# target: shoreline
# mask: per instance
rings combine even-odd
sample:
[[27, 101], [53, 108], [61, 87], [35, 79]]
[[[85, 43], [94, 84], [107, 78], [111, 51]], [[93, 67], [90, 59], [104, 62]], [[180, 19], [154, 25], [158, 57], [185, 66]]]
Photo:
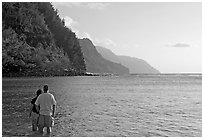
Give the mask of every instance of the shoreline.
[[[34, 78], [38, 77], [36, 78], [52, 77], [64, 77], [81, 76], [125, 76], [123, 75], [108, 73], [81, 73], [75, 74], [77, 73], [73, 74], [53, 74], [47, 75], [49, 74], [41, 75], [43, 74], [30, 75], [26, 75], [20, 74], [14, 73], [16, 74], [2, 74], [2, 78]], [[177, 75], [184, 76], [182, 75], [197, 76], [202, 76], [202, 73], [129, 73], [131, 74], [126, 74], [124, 75], [133, 76], [152, 76], [156, 75], [161, 76], [173, 76]]]

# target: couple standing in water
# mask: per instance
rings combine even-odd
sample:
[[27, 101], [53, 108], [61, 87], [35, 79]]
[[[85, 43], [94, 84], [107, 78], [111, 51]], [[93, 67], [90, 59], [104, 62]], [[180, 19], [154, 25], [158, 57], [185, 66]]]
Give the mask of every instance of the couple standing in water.
[[49, 93], [48, 85], [44, 85], [43, 90], [43, 92], [40, 88], [36, 93], [36, 97], [32, 99], [31, 104], [32, 102], [32, 108], [30, 112], [30, 117], [32, 117], [32, 129], [33, 131], [37, 131], [37, 126], [40, 133], [43, 134], [43, 128], [46, 127], [47, 129], [47, 133], [50, 137], [51, 132], [51, 128], [52, 128], [54, 124], [54, 120], [56, 105], [56, 101], [54, 97], [51, 93]]

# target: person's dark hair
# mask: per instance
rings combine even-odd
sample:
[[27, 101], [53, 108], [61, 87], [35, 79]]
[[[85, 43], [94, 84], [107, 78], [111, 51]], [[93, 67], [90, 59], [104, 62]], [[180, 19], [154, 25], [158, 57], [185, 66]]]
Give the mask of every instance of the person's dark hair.
[[42, 95], [42, 90], [40, 89], [39, 88], [36, 92], [36, 94], [38, 97], [41, 93]]
[[46, 92], [48, 91], [48, 85], [44, 85], [43, 89], [45, 93]]

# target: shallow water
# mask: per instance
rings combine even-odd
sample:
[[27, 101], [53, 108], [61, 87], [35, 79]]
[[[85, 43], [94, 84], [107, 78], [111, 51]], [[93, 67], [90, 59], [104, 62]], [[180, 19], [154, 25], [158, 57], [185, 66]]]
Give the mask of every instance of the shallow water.
[[174, 137], [194, 137], [194, 136], [198, 137], [202, 136], [202, 76], [198, 75], [194, 76], [190, 75], [133, 75], [129, 76], [116, 76], [94, 77], [65, 77], [43, 78], [31, 78], [3, 79], [3, 92], [15, 91], [15, 88], [19, 88], [23, 91], [30, 89], [34, 91], [40, 87], [45, 83], [49, 84], [51, 92], [53, 93], [57, 101], [57, 112], [55, 120], [55, 126], [53, 130], [53, 136], [76, 136], [113, 137], [140, 137], [159, 136], [163, 137], [167, 136]]

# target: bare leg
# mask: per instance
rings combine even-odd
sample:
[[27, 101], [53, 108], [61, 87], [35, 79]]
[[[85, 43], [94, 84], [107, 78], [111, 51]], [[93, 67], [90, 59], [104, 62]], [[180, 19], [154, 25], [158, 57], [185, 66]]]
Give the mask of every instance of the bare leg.
[[43, 127], [41, 126], [39, 126], [39, 133], [42, 134], [43, 134]]
[[32, 131], [37, 131], [37, 120], [36, 119], [32, 121]]
[[50, 136], [51, 136], [51, 127], [47, 127], [47, 135]]
[[44, 122], [44, 116], [42, 115], [40, 115], [38, 121], [38, 126], [40, 135], [41, 134], [43, 134]]
[[33, 124], [32, 125], [32, 131], [37, 131], [37, 125]]

